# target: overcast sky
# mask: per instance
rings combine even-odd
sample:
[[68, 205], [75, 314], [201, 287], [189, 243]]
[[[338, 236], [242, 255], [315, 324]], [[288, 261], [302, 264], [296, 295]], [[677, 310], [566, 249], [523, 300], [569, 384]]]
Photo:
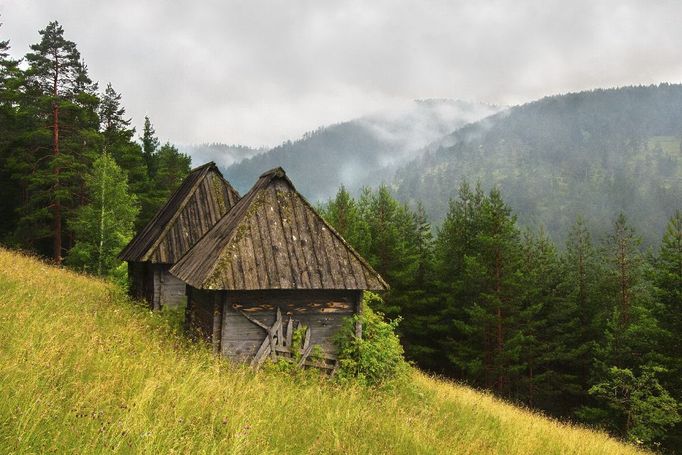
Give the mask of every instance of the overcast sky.
[[37, 32], [53, 19], [63, 24], [67, 38], [76, 42], [94, 80], [104, 87], [108, 81], [123, 95], [125, 107], [139, 129], [145, 114], [150, 116], [161, 139], [178, 143], [219, 142], [272, 146], [322, 125], [341, 121], [420, 98], [452, 98], [512, 105], [547, 95], [600, 87], [682, 81], [682, 2], [661, 0], [641, 1], [546, 0], [530, 1], [294, 1], [197, 1], [0, 0], [0, 39], [10, 39], [14, 55], [21, 56], [40, 38]]

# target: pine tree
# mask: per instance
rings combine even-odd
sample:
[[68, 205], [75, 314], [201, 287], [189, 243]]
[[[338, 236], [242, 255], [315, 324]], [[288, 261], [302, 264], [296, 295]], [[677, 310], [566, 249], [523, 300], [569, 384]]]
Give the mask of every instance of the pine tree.
[[477, 326], [479, 338], [483, 345], [482, 365], [485, 385], [502, 395], [507, 395], [511, 392], [510, 375], [519, 361], [519, 353], [515, 345], [509, 342], [517, 335], [520, 306], [519, 298], [521, 281], [520, 272], [520, 263], [521, 257], [519, 233], [515, 218], [503, 200], [500, 191], [494, 188], [483, 202], [481, 215], [482, 227], [475, 237], [479, 252], [472, 261], [467, 261], [465, 273], [469, 280], [479, 283], [481, 290], [471, 314], [473, 323]]
[[600, 298], [603, 270], [588, 230], [583, 219], [579, 217], [569, 233], [561, 259], [557, 297], [546, 313], [546, 352], [542, 360], [544, 370], [542, 379], [545, 390], [545, 401], [539, 405], [554, 415], [570, 416], [581, 406], [587, 405], [589, 400], [587, 393], [590, 386], [591, 369], [597, 341], [601, 339], [605, 330], [606, 311]]
[[659, 254], [656, 261], [654, 276], [657, 289], [657, 297], [662, 306], [660, 319], [661, 325], [666, 331], [663, 351], [667, 357], [665, 364], [669, 371], [664, 376], [666, 380], [666, 385], [677, 400], [682, 402], [682, 341], [679, 336], [682, 332], [682, 212], [677, 211], [670, 220], [662, 240]]
[[[103, 148], [127, 174], [129, 188], [131, 192], [139, 201], [146, 202], [150, 189], [150, 184], [147, 166], [140, 146], [134, 140], [135, 129], [130, 126], [131, 120], [125, 118], [125, 110], [121, 105], [121, 95], [116, 92], [109, 83], [101, 97], [99, 113], [104, 144]], [[145, 224], [138, 220], [136, 227], [140, 228]]]
[[356, 201], [342, 185], [334, 198], [329, 200], [321, 209], [322, 215], [342, 236], [352, 247], [362, 255], [366, 255], [368, 247], [368, 240], [364, 234], [367, 233], [367, 228], [362, 218]]
[[168, 198], [182, 182], [189, 172], [191, 167], [191, 158], [187, 155], [180, 153], [177, 148], [169, 143], [165, 143], [158, 151], [156, 159], [157, 165], [156, 172], [153, 179], [155, 188], [160, 191], [164, 200]]
[[654, 296], [654, 290], [650, 278], [650, 265], [640, 250], [641, 240], [627, 221], [624, 215], [620, 214], [614, 222], [613, 229], [604, 246], [607, 265], [606, 278], [608, 282], [605, 289], [610, 314], [607, 323], [606, 335], [600, 356], [604, 366], [634, 369], [649, 362], [660, 363], [656, 350], [663, 333], [656, 319], [657, 307]]
[[441, 323], [445, 328], [445, 334], [438, 342], [441, 354], [440, 371], [456, 377], [473, 381], [480, 384], [482, 347], [480, 343], [472, 342], [476, 328], [470, 324], [470, 312], [480, 291], [479, 284], [468, 280], [466, 274], [467, 265], [477, 253], [476, 236], [482, 226], [482, 206], [485, 196], [479, 184], [473, 192], [466, 181], [459, 186], [458, 198], [449, 201], [449, 210], [438, 232], [435, 243], [434, 262], [434, 274], [441, 308], [439, 314]]
[[76, 217], [69, 225], [76, 234], [76, 244], [70, 251], [66, 261], [69, 266], [101, 276], [111, 276], [116, 272], [122, 262], [117, 259], [118, 254], [132, 237], [134, 221], [138, 211], [134, 195], [129, 195], [126, 174], [106, 152], [94, 162], [92, 172], [86, 176], [85, 183], [90, 202], [78, 209]]
[[21, 202], [21, 195], [19, 186], [13, 177], [9, 163], [14, 149], [13, 144], [21, 134], [22, 126], [17, 103], [20, 95], [19, 88], [22, 82], [23, 74], [18, 65], [19, 62], [9, 57], [10, 44], [8, 40], [0, 41], [0, 193], [2, 197], [0, 201], [0, 241], [8, 242], [9, 236], [13, 233], [17, 221], [16, 210]]
[[402, 289], [397, 289], [396, 303], [403, 318], [399, 327], [401, 338], [408, 358], [418, 363], [419, 367], [434, 371], [440, 370], [441, 356], [441, 347], [438, 342], [446, 333], [446, 326], [442, 321], [438, 296], [435, 290], [434, 259], [434, 244], [431, 226], [427, 219], [423, 206], [419, 203], [416, 210], [412, 215], [412, 221], [405, 224], [406, 238], [406, 252], [410, 254], [410, 261], [403, 277], [406, 282]]
[[[33, 164], [31, 173], [23, 177], [28, 180], [26, 186], [31, 204], [26, 207], [22, 217], [23, 225], [19, 229], [39, 237], [48, 232], [53, 240], [52, 255], [56, 263], [61, 263], [64, 237], [62, 222], [68, 211], [83, 202], [84, 194], [82, 177], [98, 148], [97, 116], [95, 111], [98, 101], [94, 93], [96, 86], [89, 79], [86, 66], [82, 63], [75, 43], [64, 38], [63, 28], [56, 22], [51, 22], [45, 29], [40, 31], [41, 41], [31, 46], [31, 52], [26, 55], [28, 82], [27, 91], [34, 96], [36, 114], [44, 118], [51, 133], [49, 154], [43, 153], [39, 144], [44, 140], [40, 131], [35, 134], [36, 145], [34, 157], [27, 157]], [[40, 224], [50, 219], [52, 225], [49, 230]], [[26, 230], [26, 224], [40, 226], [35, 230]]]
[[522, 274], [521, 303], [519, 315], [519, 329], [509, 342], [510, 346], [515, 346], [519, 353], [515, 367], [511, 371], [515, 376], [513, 383], [517, 386], [514, 395], [517, 401], [522, 401], [533, 407], [547, 405], [551, 400], [547, 399], [553, 386], [547, 372], [546, 357], [548, 345], [551, 339], [548, 319], [553, 316], [559, 305], [558, 290], [561, 276], [560, 272], [558, 254], [554, 245], [542, 228], [537, 234], [530, 231], [524, 232], [522, 244], [522, 260], [521, 268]]
[[156, 166], [155, 157], [160, 145], [159, 139], [156, 137], [156, 133], [148, 116], [145, 116], [143, 130], [143, 134], [141, 138], [143, 157], [147, 167], [150, 177], [154, 177], [156, 173]]

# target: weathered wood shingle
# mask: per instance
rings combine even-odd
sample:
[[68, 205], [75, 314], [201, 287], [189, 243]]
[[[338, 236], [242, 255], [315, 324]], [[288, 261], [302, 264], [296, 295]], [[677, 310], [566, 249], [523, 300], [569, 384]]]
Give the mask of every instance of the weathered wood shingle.
[[166, 203], [119, 255], [120, 259], [128, 261], [174, 264], [239, 200], [239, 195], [223, 177], [215, 164], [211, 162], [192, 170]]
[[313, 207], [296, 190], [281, 168], [276, 168], [262, 175], [251, 190], [171, 268], [171, 273], [197, 289], [230, 290], [307, 289], [386, 290], [388, 286], [363, 258], [349, 246], [341, 236], [317, 214]]

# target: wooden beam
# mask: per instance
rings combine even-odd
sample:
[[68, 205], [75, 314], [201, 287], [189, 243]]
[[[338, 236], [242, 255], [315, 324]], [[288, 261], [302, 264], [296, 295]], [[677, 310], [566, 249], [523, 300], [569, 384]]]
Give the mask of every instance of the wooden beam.
[[222, 292], [214, 292], [213, 299], [213, 321], [212, 338], [213, 354], [220, 354], [221, 342], [221, 335], [223, 306], [222, 301]]
[[[356, 314], [362, 315], [363, 311], [362, 296], [362, 292], [358, 292], [356, 299]], [[362, 340], [362, 323], [358, 320], [355, 325], [355, 337]]]
[[187, 301], [185, 311], [185, 317], [184, 326], [185, 332], [191, 336], [191, 331], [193, 323], [193, 316], [192, 293], [192, 288], [190, 285], [186, 285], [186, 289]]

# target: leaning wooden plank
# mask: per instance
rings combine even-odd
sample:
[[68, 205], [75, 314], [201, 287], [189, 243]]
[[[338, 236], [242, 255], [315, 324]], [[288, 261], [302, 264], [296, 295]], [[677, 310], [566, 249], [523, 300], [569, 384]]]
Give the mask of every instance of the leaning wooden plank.
[[250, 365], [253, 367], [259, 366], [262, 358], [266, 357], [268, 353], [266, 352], [269, 348], [270, 344], [269, 343], [269, 339], [270, 338], [266, 337], [259, 348], [256, 354], [252, 360]]
[[293, 321], [291, 317], [289, 317], [286, 330], [286, 337], [285, 344], [287, 347], [291, 347], [292, 343], [293, 331]]
[[270, 347], [270, 353], [273, 360], [274, 361], [276, 360], [277, 356], [276, 350], [276, 346], [273, 333], [274, 332], [270, 331], [268, 332], [268, 336]]
[[304, 350], [308, 348], [309, 346], [311, 335], [311, 328], [309, 327], [306, 328], [306, 333], [304, 341], [302, 348]]
[[247, 313], [242, 310], [239, 310], [242, 315], [247, 319], [256, 325], [257, 325], [267, 331], [271, 330], [270, 329], [269, 327], [254, 318], [250, 317]]
[[256, 363], [256, 368], [257, 370], [260, 366], [270, 354], [271, 353], [270, 348], [270, 344], [267, 344], [266, 347], [265, 351], [264, 351], [262, 356], [260, 357]]
[[276, 320], [272, 327], [268, 329], [268, 337], [270, 345], [271, 351], [272, 360], [276, 360], [276, 352], [275, 348], [276, 344], [275, 339], [276, 335], [282, 324], [281, 317], [280, 313], [280, 319]]
[[277, 338], [277, 344], [280, 345], [284, 345], [283, 328], [283, 324], [281, 311], [278, 305], [276, 315], [276, 322], [278, 325], [276, 334]]
[[306, 348], [303, 351], [301, 358], [298, 363], [296, 367], [301, 368], [303, 366], [306, 361], [312, 350], [312, 345], [311, 345]]

